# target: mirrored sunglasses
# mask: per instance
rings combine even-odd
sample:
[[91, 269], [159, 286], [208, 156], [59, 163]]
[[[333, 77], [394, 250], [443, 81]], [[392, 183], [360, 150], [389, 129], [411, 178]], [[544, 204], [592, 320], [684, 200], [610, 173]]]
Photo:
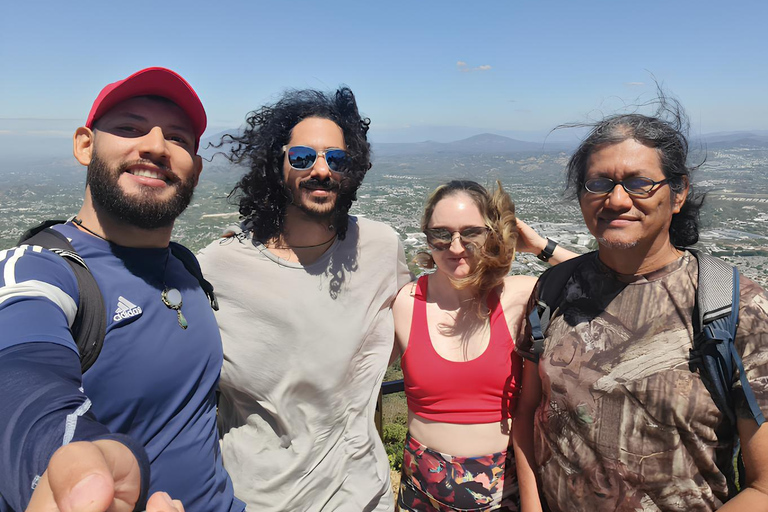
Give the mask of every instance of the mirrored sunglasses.
[[453, 231], [443, 228], [428, 228], [424, 230], [427, 240], [428, 245], [434, 250], [440, 251], [447, 250], [451, 245], [455, 238], [454, 234], [457, 234], [461, 244], [465, 247], [471, 246], [480, 247], [485, 243], [489, 229], [486, 227], [469, 227], [459, 231]]
[[324, 158], [328, 167], [331, 171], [340, 173], [345, 171], [344, 166], [347, 155], [345, 151], [341, 149], [330, 149], [322, 151], [318, 151], [311, 147], [305, 146], [284, 146], [283, 150], [287, 155], [289, 164], [293, 169], [302, 171], [311, 169], [316, 162], [319, 156]]

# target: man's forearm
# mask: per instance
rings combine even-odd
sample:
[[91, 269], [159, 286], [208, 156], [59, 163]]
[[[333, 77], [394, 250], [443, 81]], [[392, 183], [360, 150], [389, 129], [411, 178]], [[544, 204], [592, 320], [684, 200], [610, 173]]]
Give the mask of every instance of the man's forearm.
[[0, 493], [14, 510], [24, 510], [53, 453], [60, 447], [72, 441], [97, 438], [109, 435], [109, 430], [97, 422], [90, 411], [90, 402], [80, 389], [81, 374], [78, 356], [71, 349], [51, 343], [27, 343], [0, 350], [0, 418], [4, 418], [0, 423]]

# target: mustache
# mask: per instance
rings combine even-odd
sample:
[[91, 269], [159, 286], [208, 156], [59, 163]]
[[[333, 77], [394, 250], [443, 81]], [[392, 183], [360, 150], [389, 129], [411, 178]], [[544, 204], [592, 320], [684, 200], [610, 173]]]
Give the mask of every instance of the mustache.
[[168, 166], [162, 163], [156, 162], [149, 159], [138, 159], [128, 162], [123, 162], [119, 165], [117, 170], [122, 173], [126, 171], [129, 167], [137, 165], [144, 165], [157, 168], [170, 174], [173, 174]]
[[313, 190], [321, 190], [332, 191], [340, 189], [340, 183], [337, 181], [329, 178], [321, 181], [316, 178], [308, 178], [307, 180], [300, 182], [299, 187], [308, 189]]
[[598, 219], [605, 221], [622, 220], [641, 220], [643, 216], [637, 215], [610, 215], [602, 214], [598, 215]]

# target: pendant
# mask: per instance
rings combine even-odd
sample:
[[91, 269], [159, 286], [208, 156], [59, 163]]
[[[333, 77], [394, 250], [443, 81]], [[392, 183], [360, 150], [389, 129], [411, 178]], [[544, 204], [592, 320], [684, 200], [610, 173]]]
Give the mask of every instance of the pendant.
[[182, 297], [180, 291], [175, 288], [166, 288], [162, 292], [161, 297], [164, 304], [169, 308], [176, 311], [179, 324], [182, 329], [187, 329], [188, 323], [181, 310], [182, 304]]

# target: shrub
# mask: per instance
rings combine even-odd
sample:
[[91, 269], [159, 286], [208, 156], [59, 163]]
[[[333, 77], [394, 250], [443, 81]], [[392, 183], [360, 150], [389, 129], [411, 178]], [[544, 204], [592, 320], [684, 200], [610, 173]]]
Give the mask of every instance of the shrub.
[[392, 423], [383, 426], [382, 438], [388, 456], [390, 467], [396, 471], [401, 471], [403, 460], [404, 442], [407, 431], [407, 427], [399, 423]]

